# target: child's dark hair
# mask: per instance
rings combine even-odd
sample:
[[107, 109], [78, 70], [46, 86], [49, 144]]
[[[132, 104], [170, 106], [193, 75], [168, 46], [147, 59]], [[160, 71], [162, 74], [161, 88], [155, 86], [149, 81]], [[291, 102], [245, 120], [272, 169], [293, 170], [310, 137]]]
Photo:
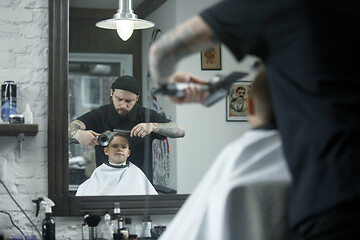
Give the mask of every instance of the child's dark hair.
[[110, 142], [107, 146], [109, 146], [109, 145], [112, 141], [114, 138], [114, 137], [119, 136], [125, 138], [129, 146], [130, 146], [129, 141], [129, 134], [122, 132], [116, 132], [113, 136]]

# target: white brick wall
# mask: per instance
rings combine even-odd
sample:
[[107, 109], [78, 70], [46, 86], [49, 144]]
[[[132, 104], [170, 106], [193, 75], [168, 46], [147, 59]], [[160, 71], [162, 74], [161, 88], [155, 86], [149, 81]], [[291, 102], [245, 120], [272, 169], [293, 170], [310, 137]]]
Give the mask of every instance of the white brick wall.
[[[1, 85], [5, 80], [13, 80], [17, 85], [18, 101], [18, 112], [22, 112], [28, 102], [34, 115], [34, 123], [39, 124], [39, 131], [36, 137], [26, 137], [23, 147], [22, 158], [18, 157], [17, 142], [16, 137], [0, 137], [0, 176], [15, 199], [41, 232], [41, 223], [43, 216], [43, 210], [40, 217], [35, 217], [35, 205], [32, 200], [42, 195], [47, 195], [47, 91], [48, 33], [48, 0], [0, 0], [0, 81]], [[10, 213], [15, 223], [25, 234], [38, 233], [10, 197], [4, 187], [0, 184], [0, 210]], [[6, 214], [0, 213], [0, 233], [7, 238], [17, 235], [21, 236], [19, 231], [14, 227]]]

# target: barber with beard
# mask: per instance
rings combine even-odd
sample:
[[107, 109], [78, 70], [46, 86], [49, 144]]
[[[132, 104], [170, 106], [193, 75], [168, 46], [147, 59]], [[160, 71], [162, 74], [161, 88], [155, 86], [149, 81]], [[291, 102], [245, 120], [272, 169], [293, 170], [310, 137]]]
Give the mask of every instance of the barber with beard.
[[[96, 154], [96, 166], [100, 166], [104, 162], [108, 160], [103, 150], [103, 147], [99, 145], [97, 138], [98, 135], [107, 130], [114, 131], [114, 129], [126, 130], [130, 130], [130, 144], [132, 153], [128, 160], [136, 165], [143, 170], [151, 182], [153, 181], [152, 168], [152, 141], [155, 139], [163, 140], [167, 138], [177, 138], [184, 137], [185, 133], [184, 129], [180, 126], [153, 110], [143, 107], [138, 104], [140, 93], [140, 86], [137, 80], [131, 76], [125, 75], [118, 78], [111, 86], [111, 92], [110, 103], [99, 108], [86, 113], [70, 123], [68, 128], [69, 138], [76, 139], [81, 145], [88, 146], [94, 145]], [[146, 154], [150, 161], [144, 162]], [[148, 144], [147, 148], [147, 154], [145, 151], [145, 144]], [[146, 123], [146, 117], [150, 120]], [[149, 114], [149, 116], [144, 115]]]

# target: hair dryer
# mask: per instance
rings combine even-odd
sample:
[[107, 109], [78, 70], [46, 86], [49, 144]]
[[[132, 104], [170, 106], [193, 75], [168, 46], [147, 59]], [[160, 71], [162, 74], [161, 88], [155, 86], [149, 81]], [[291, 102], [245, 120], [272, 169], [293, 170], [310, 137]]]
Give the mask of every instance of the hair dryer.
[[116, 133], [120, 132], [123, 133], [130, 134], [130, 130], [115, 129], [112, 131], [108, 131], [110, 130], [105, 131], [102, 133], [97, 137], [99, 144], [100, 145], [105, 147], [106, 146], [110, 143]]

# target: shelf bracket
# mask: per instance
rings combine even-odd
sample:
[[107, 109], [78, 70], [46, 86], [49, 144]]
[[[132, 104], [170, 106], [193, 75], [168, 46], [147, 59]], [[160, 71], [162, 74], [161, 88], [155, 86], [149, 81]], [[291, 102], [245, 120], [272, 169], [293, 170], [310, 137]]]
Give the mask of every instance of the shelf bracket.
[[19, 158], [23, 157], [22, 156], [22, 153], [23, 143], [25, 139], [25, 134], [23, 133], [21, 133], [17, 135], [18, 146], [19, 154]]

